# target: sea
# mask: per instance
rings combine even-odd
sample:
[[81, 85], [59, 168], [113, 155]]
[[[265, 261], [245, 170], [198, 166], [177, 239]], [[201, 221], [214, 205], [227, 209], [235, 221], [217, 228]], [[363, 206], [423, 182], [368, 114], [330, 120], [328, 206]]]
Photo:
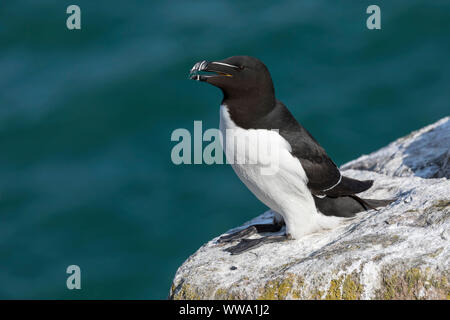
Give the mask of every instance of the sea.
[[[272, 75], [277, 96], [320, 143], [338, 165], [374, 151], [413, 131], [450, 114], [450, 4], [448, 0], [334, 1], [330, 0], [244, 1], [183, 0], [159, 1], [58, 1], [3, 1], [0, 5], [0, 299], [167, 299], [172, 280], [178, 267], [205, 242], [267, 210], [249, 191], [226, 164], [174, 164], [170, 153], [178, 142], [170, 139], [175, 129], [186, 129], [193, 134], [194, 121], [201, 121], [203, 130], [218, 128], [221, 93], [217, 88], [188, 79], [189, 70], [197, 61], [222, 59], [235, 55], [255, 56], [264, 61]], [[380, 29], [369, 29], [367, 7], [376, 4], [379, 9]], [[73, 12], [66, 10], [72, 4], [80, 9], [80, 29], [68, 29]]]

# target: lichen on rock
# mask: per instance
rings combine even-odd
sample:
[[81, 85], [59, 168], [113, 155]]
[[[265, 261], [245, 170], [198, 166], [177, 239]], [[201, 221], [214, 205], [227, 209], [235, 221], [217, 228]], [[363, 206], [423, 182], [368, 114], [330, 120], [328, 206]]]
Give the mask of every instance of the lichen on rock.
[[[395, 202], [384, 208], [360, 213], [353, 219], [334, 229], [309, 235], [297, 240], [268, 244], [239, 255], [231, 255], [223, 250], [228, 244], [217, 244], [217, 237], [205, 244], [180, 267], [175, 275], [169, 295], [171, 299], [341, 299], [349, 300], [362, 299], [450, 299], [450, 180], [450, 118], [448, 117], [410, 134], [369, 155], [363, 156], [341, 167], [345, 175], [359, 179], [375, 179], [374, 187], [360, 195], [365, 198], [397, 198]], [[274, 212], [268, 211], [236, 229], [256, 223], [270, 223]]]

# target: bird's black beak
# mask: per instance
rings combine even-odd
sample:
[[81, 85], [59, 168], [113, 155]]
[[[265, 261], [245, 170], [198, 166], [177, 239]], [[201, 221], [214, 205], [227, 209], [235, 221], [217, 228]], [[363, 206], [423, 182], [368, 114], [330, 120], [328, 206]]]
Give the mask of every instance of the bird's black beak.
[[[202, 81], [207, 81], [215, 78], [222, 77], [233, 77], [234, 72], [240, 68], [234, 65], [218, 61], [209, 62], [204, 60], [196, 63], [190, 70], [189, 78], [193, 80]], [[200, 72], [210, 72], [214, 74], [200, 74]]]

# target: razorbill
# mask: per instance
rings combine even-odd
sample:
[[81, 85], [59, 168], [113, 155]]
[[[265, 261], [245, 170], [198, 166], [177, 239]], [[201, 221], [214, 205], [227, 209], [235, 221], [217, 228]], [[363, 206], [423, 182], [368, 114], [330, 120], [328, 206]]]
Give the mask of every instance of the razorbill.
[[[227, 160], [232, 166], [237, 175], [256, 197], [276, 213], [273, 224], [265, 225], [255, 225], [235, 233], [220, 238], [218, 242], [228, 242], [240, 240], [238, 244], [225, 250], [233, 254], [237, 254], [269, 242], [284, 241], [288, 239], [298, 239], [307, 234], [335, 227], [344, 219], [354, 216], [357, 212], [389, 204], [393, 200], [372, 200], [360, 198], [354, 195], [367, 190], [373, 185], [373, 180], [361, 181], [344, 176], [322, 147], [302, 125], [298, 123], [284, 104], [276, 99], [272, 79], [267, 67], [258, 59], [248, 56], [233, 56], [220, 61], [202, 61], [195, 64], [190, 73], [190, 79], [206, 82], [221, 89], [223, 97], [220, 107], [220, 128], [222, 135], [222, 144]], [[278, 232], [285, 224], [285, 233], [253, 239], [243, 238], [255, 233]], [[257, 141], [253, 143], [246, 143], [244, 148], [235, 148], [239, 141]], [[263, 157], [261, 153], [269, 147], [272, 157]], [[248, 150], [252, 145], [258, 148], [255, 154]], [[271, 172], [264, 172], [268, 165], [276, 168]]]

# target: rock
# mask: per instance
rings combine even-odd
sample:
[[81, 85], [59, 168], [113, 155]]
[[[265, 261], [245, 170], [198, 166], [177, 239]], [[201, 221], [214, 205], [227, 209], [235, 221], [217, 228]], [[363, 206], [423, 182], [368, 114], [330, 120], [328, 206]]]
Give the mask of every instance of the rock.
[[390, 176], [399, 177], [407, 177], [412, 175], [424, 178], [450, 178], [450, 117], [447, 117], [435, 123], [420, 130], [416, 131], [405, 137], [401, 138], [382, 149], [369, 155], [363, 156], [342, 166], [341, 170], [346, 170], [350, 169], [372, 171]]
[[[345, 175], [360, 179], [375, 179], [374, 186], [360, 196], [373, 199], [398, 198], [394, 203], [378, 211], [373, 210], [361, 213], [335, 229], [309, 235], [297, 240], [267, 244], [239, 255], [232, 255], [222, 250], [233, 244], [216, 244], [218, 237], [208, 242], [184, 262], [176, 273], [169, 295], [170, 299], [450, 299], [449, 269], [450, 247], [450, 166], [449, 162], [450, 138], [450, 116], [413, 133], [369, 155], [365, 155], [341, 167]], [[268, 211], [227, 234], [255, 223], [270, 223], [274, 212]]]

